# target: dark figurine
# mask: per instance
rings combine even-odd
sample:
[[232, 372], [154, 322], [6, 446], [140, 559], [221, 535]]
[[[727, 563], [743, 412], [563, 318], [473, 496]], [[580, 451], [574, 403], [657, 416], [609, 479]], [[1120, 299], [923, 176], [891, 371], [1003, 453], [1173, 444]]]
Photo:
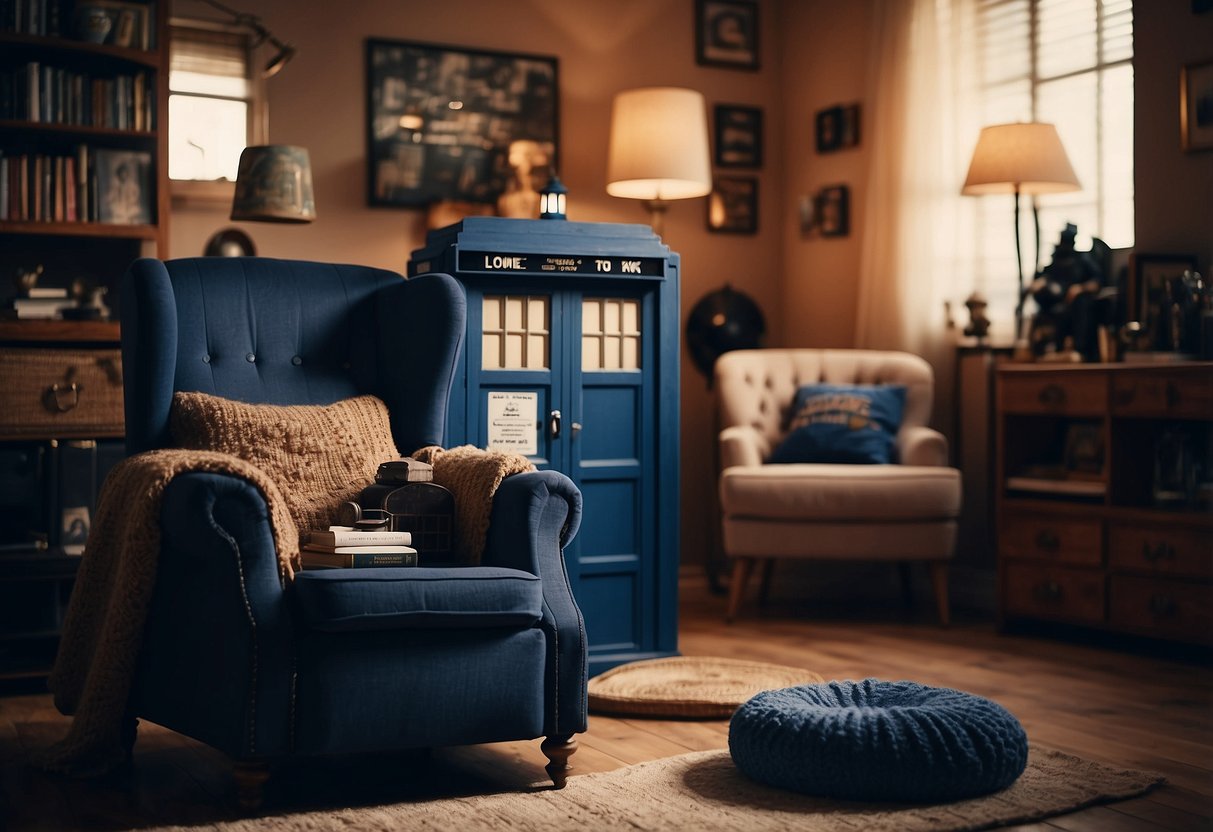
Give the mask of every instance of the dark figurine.
[[1099, 357], [1098, 332], [1100, 324], [1111, 324], [1115, 313], [1115, 290], [1106, 288], [1112, 250], [1101, 239], [1093, 238], [1091, 251], [1079, 251], [1074, 247], [1078, 227], [1068, 222], [1054, 250], [1052, 262], [1045, 266], [1028, 288], [1027, 293], [1036, 303], [1038, 311], [1033, 321], [1031, 339], [1034, 352], [1040, 354], [1061, 349], [1069, 341], [1086, 360], [1096, 361]]

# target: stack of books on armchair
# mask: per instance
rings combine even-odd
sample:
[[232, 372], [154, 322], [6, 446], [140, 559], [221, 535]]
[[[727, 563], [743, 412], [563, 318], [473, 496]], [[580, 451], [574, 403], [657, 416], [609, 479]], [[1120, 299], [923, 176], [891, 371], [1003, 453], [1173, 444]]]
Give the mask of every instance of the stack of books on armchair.
[[311, 530], [307, 543], [302, 548], [301, 554], [302, 564], [305, 569], [327, 568], [397, 567], [417, 565], [417, 550], [411, 546], [411, 533], [406, 531], [364, 530], [346, 526], [331, 526], [326, 530]]

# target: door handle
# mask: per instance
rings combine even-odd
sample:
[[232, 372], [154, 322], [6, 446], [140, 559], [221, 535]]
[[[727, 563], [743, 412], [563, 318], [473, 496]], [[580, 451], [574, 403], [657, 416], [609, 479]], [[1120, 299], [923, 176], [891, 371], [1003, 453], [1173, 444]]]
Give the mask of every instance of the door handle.
[[549, 417], [549, 434], [552, 439], [559, 438], [561, 430], [561, 422], [562, 416], [560, 410], [551, 410]]

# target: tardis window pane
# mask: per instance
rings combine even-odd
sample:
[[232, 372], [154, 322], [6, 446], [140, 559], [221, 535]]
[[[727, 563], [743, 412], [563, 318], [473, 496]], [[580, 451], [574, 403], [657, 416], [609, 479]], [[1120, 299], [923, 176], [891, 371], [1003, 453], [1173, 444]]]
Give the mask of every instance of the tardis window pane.
[[582, 370], [587, 371], [602, 370], [601, 337], [596, 335], [583, 335], [582, 340]]
[[640, 339], [639, 324], [639, 301], [634, 299], [604, 298], [587, 298], [583, 300], [582, 317], [582, 371], [639, 370]]
[[549, 342], [550, 298], [543, 296], [485, 296], [483, 304], [482, 345], [482, 369], [545, 369], [549, 367]]
[[503, 340], [501, 334], [485, 332], [482, 339], [482, 368], [487, 369], [501, 369], [503, 364], [502, 347]]

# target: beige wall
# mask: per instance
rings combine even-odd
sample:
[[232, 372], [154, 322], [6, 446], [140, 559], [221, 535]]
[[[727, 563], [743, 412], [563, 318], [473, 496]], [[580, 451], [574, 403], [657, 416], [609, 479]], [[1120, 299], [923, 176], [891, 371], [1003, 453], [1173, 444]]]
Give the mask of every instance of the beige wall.
[[1213, 151], [1186, 153], [1181, 150], [1179, 123], [1179, 79], [1182, 65], [1213, 60], [1213, 12], [1195, 15], [1187, 2], [1139, 2], [1135, 30], [1135, 163], [1136, 251], [1156, 253], [1189, 253], [1197, 255], [1206, 276], [1213, 270]]
[[[312, 157], [319, 219], [309, 227], [244, 224], [264, 255], [347, 261], [401, 270], [425, 233], [421, 211], [366, 207], [364, 39], [371, 36], [558, 55], [560, 60], [562, 177], [570, 189], [570, 219], [590, 221], [645, 222], [641, 205], [605, 194], [605, 158], [611, 97], [619, 90], [648, 85], [681, 85], [701, 90], [714, 103], [748, 104], [764, 108], [766, 160], [760, 176], [759, 234], [752, 236], [710, 234], [704, 229], [704, 199], [671, 205], [664, 240], [683, 257], [682, 320], [698, 298], [727, 282], [753, 296], [767, 316], [769, 345], [846, 346], [852, 344], [869, 138], [878, 126], [865, 117], [860, 148], [820, 156], [814, 152], [813, 114], [833, 104], [863, 101], [872, 3], [828, 0], [760, 0], [762, 69], [758, 73], [696, 66], [694, 59], [693, 0], [412, 0], [332, 4], [318, 0], [248, 0], [241, 5], [299, 48], [299, 54], [283, 73], [269, 81], [271, 142], [307, 145]], [[1141, 3], [1137, 25], [1136, 183], [1139, 250], [1198, 252], [1206, 269], [1213, 258], [1213, 153], [1182, 154], [1177, 146], [1177, 78], [1181, 64], [1213, 57], [1213, 14], [1193, 16], [1184, 1]], [[682, 389], [683, 561], [696, 563], [708, 557], [714, 543], [708, 516], [715, 488], [712, 401], [705, 383], [684, 352]], [[851, 236], [834, 239], [802, 239], [797, 222], [797, 199], [839, 182], [851, 186]], [[177, 206], [172, 216], [172, 256], [198, 255], [210, 234], [230, 224], [222, 207]], [[204, 14], [205, 6], [192, 0], [176, 0], [177, 14]]]
[[[704, 92], [709, 102], [761, 106], [766, 118], [765, 166], [760, 172], [759, 234], [753, 236], [709, 233], [705, 229], [705, 199], [673, 203], [666, 218], [665, 241], [683, 256], [682, 321], [699, 297], [727, 282], [753, 296], [776, 328], [779, 321], [779, 278], [782, 268], [779, 230], [781, 137], [779, 86], [779, 0], [762, 0], [762, 69], [758, 72], [701, 67], [694, 62], [693, 0], [403, 0], [334, 4], [320, 0], [243, 0], [238, 8], [260, 16], [275, 34], [294, 43], [300, 52], [282, 73], [268, 81], [271, 142], [306, 145], [312, 160], [318, 220], [309, 226], [240, 223], [262, 255], [353, 262], [403, 271], [411, 250], [423, 243], [424, 215], [418, 210], [371, 208], [366, 206], [364, 41], [368, 36], [557, 55], [560, 61], [561, 175], [570, 191], [570, 220], [647, 223], [647, 214], [638, 202], [609, 197], [605, 192], [605, 164], [611, 99], [618, 90], [651, 85], [687, 86]], [[704, 521], [704, 507], [713, 505], [715, 491], [713, 409], [706, 382], [683, 353], [682, 429], [683, 551], [687, 561], [701, 561], [712, 545], [711, 524]], [[171, 220], [171, 256], [197, 256], [212, 233], [229, 225], [225, 206], [176, 206]], [[205, 6], [192, 0], [175, 0], [176, 14], [207, 16]]]
[[[786, 347], [850, 347], [854, 342], [857, 295], [855, 283], [862, 241], [860, 234], [872, 123], [861, 103], [860, 146], [821, 155], [815, 150], [815, 113], [833, 105], [863, 102], [871, 12], [870, 2], [839, 3], [828, 0], [794, 0], [784, 5], [782, 84], [785, 184], [780, 222], [785, 264], [780, 291]], [[844, 184], [850, 187], [851, 233], [845, 237], [801, 236], [798, 215], [799, 200], [827, 185]]]

